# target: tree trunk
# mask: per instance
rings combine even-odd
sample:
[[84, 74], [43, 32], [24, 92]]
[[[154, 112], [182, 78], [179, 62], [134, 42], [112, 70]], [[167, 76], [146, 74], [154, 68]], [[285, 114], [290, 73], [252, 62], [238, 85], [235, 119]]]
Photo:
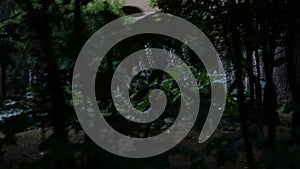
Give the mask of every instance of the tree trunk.
[[275, 88], [273, 82], [273, 66], [272, 64], [274, 60], [275, 45], [273, 40], [271, 36], [270, 40], [269, 38], [265, 40], [264, 49], [264, 54], [263, 58], [265, 71], [265, 75], [266, 83], [263, 102], [264, 106], [264, 120], [266, 124], [268, 127], [268, 142], [267, 146], [269, 150], [273, 149], [275, 145], [275, 134], [276, 126], [278, 123], [279, 118], [277, 113], [276, 110], [276, 103], [277, 105]]
[[[294, 101], [295, 101], [296, 105], [300, 106], [300, 86], [299, 88], [300, 80], [300, 68], [299, 70], [300, 59], [300, 16], [299, 12], [300, 8], [299, 2], [296, 1], [298, 0], [291, 0], [289, 1], [288, 2], [288, 7], [289, 11], [288, 16], [288, 22], [287, 43], [287, 68], [289, 83]], [[293, 111], [293, 129], [295, 129], [300, 126], [300, 114], [299, 107], [297, 111], [297, 109]]]
[[2, 100], [5, 100], [6, 98], [6, 73], [7, 65], [5, 64], [1, 64], [2, 69], [1, 70], [1, 88], [2, 94], [1, 92], [2, 96]]
[[256, 74], [255, 87], [256, 103], [257, 108], [260, 108], [262, 105], [262, 94], [261, 77], [261, 68], [260, 64], [261, 66], [260, 58], [258, 52], [258, 50], [256, 50], [255, 53], [256, 70]]
[[255, 80], [253, 70], [253, 65], [252, 52], [253, 52], [252, 48], [252, 44], [248, 43], [246, 43], [247, 53], [247, 72], [249, 79], [249, 83], [250, 99], [250, 109], [253, 110], [255, 105], [255, 95], [254, 88]]
[[247, 162], [249, 169], [253, 168], [254, 162], [253, 153], [253, 149], [251, 144], [248, 138], [249, 133], [248, 130], [247, 121], [247, 116], [245, 106], [244, 86], [243, 83], [243, 76], [242, 57], [241, 48], [239, 44], [240, 44], [239, 39], [239, 33], [237, 29], [235, 29], [233, 33], [233, 46], [235, 57], [233, 62], [234, 64], [235, 72], [235, 76], [237, 84], [238, 92], [237, 94], [239, 107], [240, 117], [240, 124], [244, 139], [244, 145], [246, 153]]
[[275, 53], [276, 53], [274, 57], [276, 63], [273, 72], [273, 79], [277, 95], [277, 103], [280, 105], [289, 103], [292, 99], [292, 96], [290, 90], [287, 70], [286, 57], [286, 52], [284, 48], [282, 47], [277, 47]]
[[49, 22], [49, 16], [47, 7], [43, 7], [44, 9], [37, 12], [34, 9], [30, 1], [25, 1], [26, 9], [27, 7], [28, 14], [31, 20], [31, 26], [36, 33], [37, 39], [39, 40], [41, 48], [43, 52], [43, 56], [41, 60], [45, 62], [47, 66], [47, 71], [49, 75], [49, 89], [51, 97], [50, 100], [51, 104], [50, 113], [50, 117], [51, 117], [54, 129], [54, 134], [63, 140], [67, 140], [67, 134], [65, 128], [65, 110], [66, 106], [64, 98], [60, 75], [58, 69], [58, 65], [57, 65], [53, 50], [50, 36], [51, 28]]

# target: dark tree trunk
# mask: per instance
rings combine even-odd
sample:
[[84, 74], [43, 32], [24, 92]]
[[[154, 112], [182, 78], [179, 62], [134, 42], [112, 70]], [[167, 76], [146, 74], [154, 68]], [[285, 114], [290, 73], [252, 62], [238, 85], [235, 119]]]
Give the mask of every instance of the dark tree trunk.
[[7, 65], [5, 64], [1, 64], [2, 69], [1, 70], [1, 86], [2, 94], [1, 92], [2, 96], [2, 100], [5, 100], [6, 98], [6, 73]]
[[277, 113], [276, 110], [276, 103], [277, 105], [276, 97], [276, 93], [275, 88], [273, 82], [273, 66], [272, 64], [274, 60], [274, 55], [275, 47], [274, 42], [271, 37], [271, 39], [268, 39], [270, 44], [271, 45], [268, 45], [266, 40], [264, 47], [264, 55], [263, 59], [264, 63], [265, 73], [266, 84], [265, 89], [263, 102], [264, 106], [264, 120], [266, 124], [268, 127], [268, 143], [267, 145], [268, 149], [272, 150], [274, 148], [275, 144], [275, 134], [276, 126], [278, 123], [279, 118]]
[[240, 117], [240, 124], [244, 139], [244, 145], [246, 153], [247, 162], [249, 169], [253, 168], [254, 162], [253, 153], [253, 149], [251, 144], [248, 138], [249, 135], [247, 123], [247, 121], [248, 123], [246, 111], [247, 113], [245, 102], [244, 90], [243, 77], [242, 56], [239, 37], [239, 33], [237, 29], [235, 29], [233, 33], [233, 47], [235, 56], [233, 62], [235, 70], [235, 76], [237, 84], [238, 92], [237, 94], [239, 107]]
[[26, 9], [27, 7], [28, 14], [32, 22], [30, 24], [33, 29], [36, 33], [37, 39], [39, 40], [40, 44], [43, 54], [43, 56], [41, 60], [45, 62], [47, 66], [47, 71], [49, 75], [49, 89], [51, 97], [50, 99], [51, 105], [50, 114], [52, 121], [54, 129], [54, 134], [60, 138], [66, 141], [67, 137], [65, 127], [65, 110], [66, 106], [64, 98], [60, 75], [58, 69], [58, 68], [52, 47], [52, 43], [50, 35], [51, 29], [49, 22], [49, 14], [45, 5], [43, 10], [35, 11], [30, 1], [25, 1]]
[[[291, 0], [289, 1], [288, 2], [288, 7], [289, 11], [288, 16], [288, 22], [287, 43], [287, 69], [290, 88], [291, 88], [292, 96], [295, 102], [299, 107], [300, 105], [300, 86], [299, 88], [300, 80], [300, 71], [299, 67], [300, 61], [300, 51], [299, 53], [300, 47], [300, 16], [299, 12], [300, 8], [299, 2], [296, 1], [298, 0]], [[298, 110], [294, 110], [293, 115], [293, 128], [295, 129], [300, 126], [300, 111]]]
[[[263, 104], [264, 108], [263, 113], [264, 124], [266, 124], [268, 128], [267, 129], [267, 138], [266, 149], [270, 152], [274, 151], [275, 147], [276, 133], [276, 127], [279, 122], [279, 116], [276, 111], [277, 101], [277, 96], [273, 80], [273, 68], [274, 58], [276, 46], [276, 41], [279, 35], [276, 29], [276, 19], [279, 5], [278, 1], [274, 0], [275, 1], [262, 1], [261, 6], [263, 10], [261, 15], [262, 15], [261, 25], [262, 29], [261, 29], [263, 37], [263, 61], [265, 73], [265, 79], [266, 83], [264, 93], [263, 100]], [[275, 167], [271, 164], [267, 166], [268, 169], [272, 169]]]

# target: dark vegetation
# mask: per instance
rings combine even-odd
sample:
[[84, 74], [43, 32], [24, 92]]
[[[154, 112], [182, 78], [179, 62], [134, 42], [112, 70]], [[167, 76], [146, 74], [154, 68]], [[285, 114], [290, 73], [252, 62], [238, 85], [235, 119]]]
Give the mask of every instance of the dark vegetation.
[[156, 70], [143, 71], [133, 80], [130, 92], [132, 104], [139, 110], [149, 109], [149, 102], [146, 96], [150, 89], [159, 88], [165, 91], [171, 98], [163, 115], [157, 120], [149, 124], [142, 125], [130, 122], [119, 115], [114, 108], [110, 94], [110, 79], [115, 69], [122, 59], [138, 50], [145, 50], [147, 57], [151, 57], [149, 49], [154, 47], [172, 51], [178, 55], [189, 65], [197, 79], [201, 96], [201, 106], [199, 118], [191, 132], [178, 146], [161, 155], [145, 159], [129, 159], [113, 155], [100, 148], [84, 134], [74, 111], [71, 94], [72, 71], [79, 52], [86, 40], [97, 30], [107, 23], [122, 16], [140, 11], [140, 9], [115, 1], [89, 0], [0, 0], [0, 52], [1, 80], [0, 129], [1, 169], [18, 168], [67, 169], [80, 168], [155, 168], [237, 168], [300, 169], [300, 21], [300, 4], [295, 0], [153, 0], [149, 3], [163, 12], [176, 15], [188, 20], [200, 28], [208, 37], [218, 51], [226, 70], [228, 89], [227, 102], [223, 117], [215, 134], [204, 145], [197, 145], [197, 139], [210, 104], [210, 82], [201, 61], [196, 59], [195, 54], [187, 47], [171, 38], [151, 35], [140, 35], [129, 38], [116, 45], [107, 55], [99, 69], [96, 81], [96, 96], [107, 120], [117, 130], [124, 134], [136, 137], [146, 137], [159, 134], [171, 125], [177, 117], [180, 94], [176, 82], [167, 74]]

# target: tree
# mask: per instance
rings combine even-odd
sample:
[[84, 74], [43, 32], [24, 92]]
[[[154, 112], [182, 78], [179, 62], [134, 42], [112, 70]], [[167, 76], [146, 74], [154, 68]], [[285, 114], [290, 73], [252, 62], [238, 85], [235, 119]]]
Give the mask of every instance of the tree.
[[48, 1], [41, 2], [42, 9], [38, 10], [34, 8], [31, 1], [27, 1], [23, 3], [25, 3], [25, 7], [27, 11], [28, 17], [30, 18], [29, 23], [30, 27], [34, 30], [36, 34], [36, 38], [39, 40], [40, 44], [43, 54], [41, 60], [47, 64], [46, 69], [49, 74], [49, 89], [50, 93], [51, 109], [50, 111], [54, 129], [54, 134], [63, 140], [67, 140], [67, 135], [65, 127], [65, 112], [66, 108], [63, 91], [62, 87], [60, 74], [59, 74], [57, 62], [53, 51], [52, 44], [52, 40], [50, 35], [51, 31], [50, 22], [50, 14], [47, 10], [52, 3]]
[[[267, 140], [266, 149], [271, 152], [275, 147], [276, 127], [279, 122], [279, 117], [276, 110], [278, 105], [277, 100], [278, 97], [275, 89], [277, 84], [274, 81], [274, 65], [279, 64], [283, 64], [282, 59], [275, 59], [276, 49], [283, 46], [284, 36], [286, 29], [285, 15], [287, 10], [287, 2], [279, 0], [271, 1], [204, 1], [183, 1], [179, 0], [175, 3], [168, 0], [152, 0], [152, 4], [159, 7], [162, 11], [174, 14], [185, 18], [200, 27], [215, 45], [221, 56], [233, 63], [235, 75], [229, 91], [234, 91], [234, 87], [238, 91], [236, 95], [231, 94], [238, 99], [241, 128], [244, 135], [245, 148], [249, 168], [253, 167], [253, 156], [250, 148], [252, 143], [247, 141], [248, 137], [249, 128], [251, 124], [256, 124], [260, 126], [268, 126]], [[178, 8], [178, 3], [183, 8]], [[177, 6], [171, 5], [171, 3]], [[266, 134], [262, 132], [262, 135]]]
[[295, 102], [296, 107], [292, 110], [293, 112], [293, 128], [296, 129], [300, 124], [300, 111], [299, 107], [300, 103], [300, 90], [299, 86], [300, 82], [300, 70], [298, 66], [300, 62], [299, 61], [300, 53], [299, 55], [300, 33], [299, 29], [300, 27], [299, 20], [300, 22], [300, 16], [297, 11], [300, 9], [298, 3], [294, 0], [292, 0], [288, 2], [289, 11], [287, 17], [288, 21], [287, 42], [287, 68], [289, 83], [291, 90], [292, 95]]

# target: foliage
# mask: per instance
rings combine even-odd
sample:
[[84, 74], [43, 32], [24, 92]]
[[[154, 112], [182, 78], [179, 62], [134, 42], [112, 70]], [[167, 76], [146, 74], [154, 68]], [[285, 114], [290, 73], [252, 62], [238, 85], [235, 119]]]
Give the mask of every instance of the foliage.
[[[256, 144], [251, 141], [260, 142], [261, 138], [257, 137], [251, 138], [251, 124], [255, 123], [255, 125], [260, 126], [268, 125], [268, 133], [265, 138], [267, 144], [263, 144], [265, 149], [261, 151], [268, 153], [273, 153], [272, 149], [277, 149], [279, 145], [274, 144], [276, 127], [274, 124], [278, 124], [278, 115], [276, 112], [276, 94], [274, 81], [272, 73], [275, 66], [283, 66], [286, 62], [284, 57], [280, 58], [276, 58], [276, 49], [287, 45], [286, 40], [287, 25], [286, 18], [288, 7], [288, 1], [189, 1], [175, 0], [177, 1], [163, 0], [152, 0], [150, 5], [159, 7], [162, 11], [180, 16], [190, 21], [199, 27], [212, 41], [229, 69], [227, 67], [228, 76], [230, 81], [225, 114], [231, 114], [238, 118], [240, 122], [245, 144], [246, 154], [248, 162], [248, 166], [252, 169], [254, 161], [251, 147]], [[224, 164], [226, 160], [232, 161], [232, 158], [225, 158], [227, 147], [215, 156]], [[264, 165], [271, 167], [278, 165], [269, 163]], [[298, 111], [294, 109], [294, 117], [297, 117]], [[228, 141], [228, 145], [233, 144], [233, 141]], [[235, 73], [233, 79], [231, 72]], [[259, 134], [262, 131], [256, 130]], [[231, 148], [229, 152], [234, 152]], [[273, 159], [270, 161], [279, 161]], [[280, 166], [286, 168], [288, 166]], [[289, 166], [292, 168], [297, 166]], [[267, 160], [263, 157], [262, 160]], [[263, 81], [261, 77], [264, 77]]]

